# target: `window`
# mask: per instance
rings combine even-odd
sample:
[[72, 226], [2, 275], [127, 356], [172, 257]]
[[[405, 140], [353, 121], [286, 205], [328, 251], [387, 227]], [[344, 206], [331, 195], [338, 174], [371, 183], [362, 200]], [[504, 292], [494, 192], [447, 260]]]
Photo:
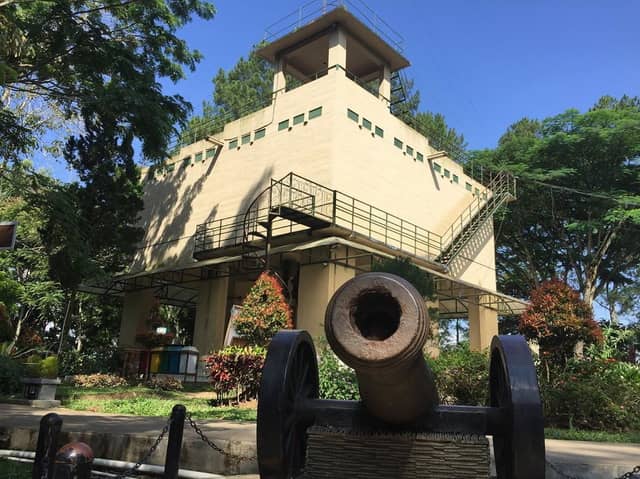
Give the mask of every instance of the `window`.
[[182, 166], [185, 167], [191, 164], [191, 156], [188, 156], [182, 159]]
[[363, 117], [362, 120], [362, 126], [368, 130], [371, 130], [372, 128], [372, 122], [367, 119]]
[[308, 114], [308, 119], [311, 120], [321, 116], [322, 114], [322, 107], [317, 107], [317, 108], [310, 110]]
[[458, 182], [459, 184], [459, 176], [455, 174], [454, 173], [452, 180], [453, 178], [453, 182], [457, 184]]
[[242, 135], [241, 139], [241, 143], [242, 145], [247, 144], [250, 142], [251, 138], [251, 134], [249, 133]]
[[296, 125], [304, 122], [304, 114], [305, 113], [294, 116], [293, 121], [293, 125]]
[[403, 142], [397, 138], [394, 138], [394, 146], [402, 150], [403, 146]]
[[[212, 158], [215, 156], [216, 152], [216, 148], [211, 148], [206, 150], [206, 157], [207, 159]], [[196, 157], [196, 162], [197, 160], [197, 155]]]
[[289, 119], [279, 122], [278, 127], [278, 131], [284, 130], [288, 128], [289, 126]]
[[238, 144], [238, 139], [236, 138], [230, 141], [229, 142], [229, 149], [233, 149], [237, 148]]
[[261, 128], [261, 129], [255, 131], [254, 136], [254, 140], [258, 140], [262, 138], [266, 135], [266, 130], [265, 128]]
[[466, 182], [465, 185], [466, 190], [471, 192], [472, 190], [472, 185], [470, 183]]
[[356, 122], [360, 121], [359, 120], [359, 116], [357, 113], [350, 109], [347, 109], [347, 114], [348, 118]]
[[483, 200], [487, 200], [488, 197], [487, 192], [483, 192], [482, 194], [482, 198]]
[[479, 196], [479, 192], [480, 193], [478, 188], [475, 188], [474, 194], [477, 196]]
[[377, 126], [375, 128], [375, 135], [376, 135], [382, 138], [384, 137], [384, 130], [381, 128]]
[[416, 155], [416, 159], [421, 162], [425, 161], [424, 160], [423, 154], [419, 152], [417, 152]]
[[441, 166], [437, 163], [434, 162], [433, 164], [433, 168], [436, 173], [440, 173], [442, 170]]
[[203, 153], [201, 152], [195, 154], [194, 161], [195, 163], [200, 162], [202, 161], [203, 157]]
[[166, 166], [165, 170], [166, 172], [170, 172], [174, 171], [175, 167], [175, 163], [174, 163]]
[[450, 178], [450, 171], [448, 169], [444, 169], [444, 177], [449, 178]]
[[413, 148], [407, 145], [406, 148], [406, 153], [411, 156], [413, 157], [414, 150], [413, 149]]

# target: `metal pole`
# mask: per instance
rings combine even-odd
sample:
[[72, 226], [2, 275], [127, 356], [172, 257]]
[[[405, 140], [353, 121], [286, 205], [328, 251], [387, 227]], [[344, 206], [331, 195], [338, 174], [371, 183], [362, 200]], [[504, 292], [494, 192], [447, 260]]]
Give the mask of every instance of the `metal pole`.
[[186, 410], [185, 406], [178, 404], [173, 407], [171, 415], [171, 421], [169, 431], [167, 449], [165, 461], [164, 475], [164, 479], [178, 479], [180, 455], [182, 444], [185, 416], [186, 418]]
[[32, 470], [32, 479], [52, 479], [54, 466], [55, 455], [57, 451], [56, 442], [57, 444], [57, 438], [62, 426], [62, 418], [58, 415], [54, 413], [49, 413], [41, 418], [33, 469]]

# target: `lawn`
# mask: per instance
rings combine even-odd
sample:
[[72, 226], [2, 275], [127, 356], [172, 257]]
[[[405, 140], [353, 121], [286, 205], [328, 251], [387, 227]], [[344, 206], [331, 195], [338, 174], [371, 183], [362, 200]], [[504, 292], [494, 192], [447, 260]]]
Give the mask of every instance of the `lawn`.
[[0, 478], [5, 479], [31, 479], [32, 464], [29, 463], [17, 462], [4, 459], [0, 459]]

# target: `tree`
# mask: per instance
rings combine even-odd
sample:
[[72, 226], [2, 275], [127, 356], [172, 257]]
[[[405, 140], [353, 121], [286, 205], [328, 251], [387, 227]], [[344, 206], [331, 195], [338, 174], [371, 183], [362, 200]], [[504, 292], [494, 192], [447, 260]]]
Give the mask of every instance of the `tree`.
[[503, 290], [522, 297], [545, 280], [558, 276], [564, 281], [575, 285], [589, 305], [611, 285], [621, 286], [633, 281], [632, 273], [640, 260], [640, 244], [636, 239], [640, 224], [640, 108], [637, 100], [624, 97], [620, 101], [605, 96], [587, 113], [570, 110], [542, 121], [524, 119], [512, 125], [501, 139], [496, 149], [476, 152], [472, 160], [478, 164], [511, 171], [518, 177], [518, 200], [509, 204], [497, 229], [497, 261], [499, 282]]

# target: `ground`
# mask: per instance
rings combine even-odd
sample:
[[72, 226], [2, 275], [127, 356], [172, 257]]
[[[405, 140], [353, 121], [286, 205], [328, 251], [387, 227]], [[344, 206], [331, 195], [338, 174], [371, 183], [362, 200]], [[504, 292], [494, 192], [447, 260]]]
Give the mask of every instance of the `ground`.
[[26, 463], [10, 461], [5, 459], [0, 459], [0, 477], [4, 479], [31, 479], [31, 474], [32, 466], [30, 463]]

